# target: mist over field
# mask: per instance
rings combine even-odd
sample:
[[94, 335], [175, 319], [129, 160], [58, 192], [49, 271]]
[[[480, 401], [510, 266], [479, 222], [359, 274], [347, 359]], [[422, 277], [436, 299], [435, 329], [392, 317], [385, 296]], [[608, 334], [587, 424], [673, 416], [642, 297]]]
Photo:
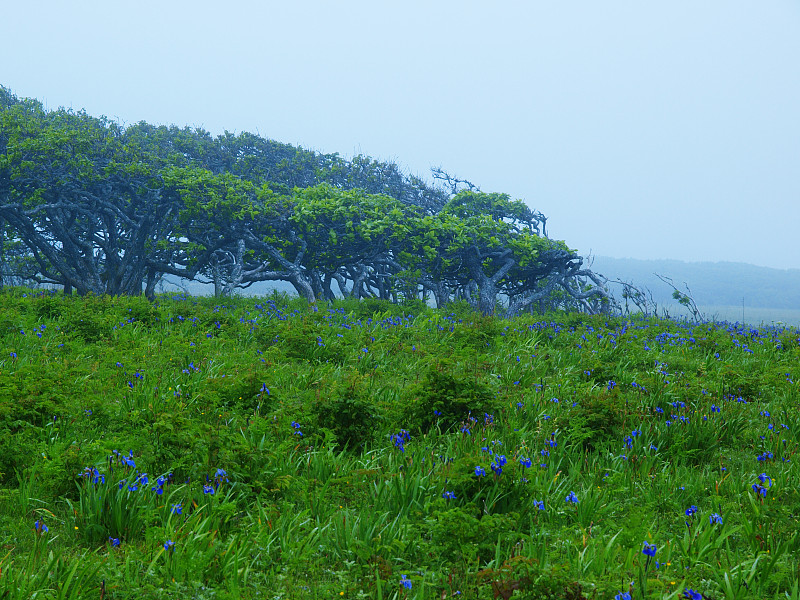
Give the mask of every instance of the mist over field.
[[673, 289], [656, 275], [668, 277], [683, 292], [689, 292], [705, 317], [719, 320], [740, 321], [756, 325], [763, 323], [783, 322], [787, 324], [800, 325], [800, 269], [776, 269], [735, 262], [688, 262], [673, 260], [645, 260], [630, 258], [621, 259], [602, 256], [593, 258], [592, 268], [609, 279], [630, 282], [652, 293], [652, 298], [673, 316], [685, 316], [687, 311], [672, 297]]
[[607, 1], [484, 3], [409, 0], [401, 5], [354, 0], [350, 2], [257, 3], [235, 0], [223, 6], [203, 0], [143, 1], [131, 6], [88, 1], [78, 4], [47, 1], [41, 3], [9, 2], [4, 7], [6, 53], [0, 59], [1, 82], [21, 97], [39, 98], [49, 110], [64, 106], [131, 125], [143, 121], [156, 125], [198, 126], [216, 135], [245, 132], [349, 159], [362, 154], [399, 164], [403, 171], [426, 178], [433, 165], [473, 182], [486, 192], [505, 192], [547, 215], [550, 234], [585, 253], [607, 256], [694, 261], [733, 261], [777, 268], [800, 268], [796, 241], [800, 210], [800, 118], [800, 4], [791, 0], [757, 3], [742, 0], [674, 1], [666, 3]]
[[[741, 322], [753, 325], [778, 323], [800, 326], [800, 269], [774, 269], [742, 263], [724, 262], [690, 262], [671, 260], [622, 259], [603, 256], [592, 257], [591, 268], [612, 281], [619, 280], [631, 283], [651, 293], [660, 310], [676, 317], [689, 317], [689, 312], [672, 297], [673, 289], [655, 274], [671, 278], [676, 286], [684, 292], [688, 289], [704, 316], [711, 320]], [[213, 295], [213, 285], [166, 277], [160, 290], [185, 290], [195, 295]], [[264, 282], [236, 292], [243, 296], [266, 296], [274, 291], [293, 293], [291, 285], [275, 282]], [[619, 298], [619, 287], [611, 283], [610, 286]]]

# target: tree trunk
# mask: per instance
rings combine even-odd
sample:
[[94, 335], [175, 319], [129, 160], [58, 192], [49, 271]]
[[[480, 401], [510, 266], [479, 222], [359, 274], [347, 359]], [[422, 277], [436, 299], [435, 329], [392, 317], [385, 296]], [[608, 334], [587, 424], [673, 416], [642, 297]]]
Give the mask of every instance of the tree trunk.
[[220, 298], [223, 290], [222, 275], [219, 266], [218, 261], [215, 256], [212, 260], [213, 261], [212, 268], [212, 276], [214, 288], [214, 298]]
[[316, 304], [316, 298], [311, 281], [305, 274], [297, 270], [290, 274], [289, 279], [290, 283], [293, 285], [298, 294], [305, 299], [311, 304]]
[[495, 310], [497, 295], [496, 285], [488, 277], [479, 287], [479, 291], [478, 308], [483, 315], [493, 315]]
[[147, 275], [145, 289], [144, 293], [146, 298], [150, 301], [155, 301], [155, 288], [161, 277], [157, 277], [155, 270], [149, 269]]

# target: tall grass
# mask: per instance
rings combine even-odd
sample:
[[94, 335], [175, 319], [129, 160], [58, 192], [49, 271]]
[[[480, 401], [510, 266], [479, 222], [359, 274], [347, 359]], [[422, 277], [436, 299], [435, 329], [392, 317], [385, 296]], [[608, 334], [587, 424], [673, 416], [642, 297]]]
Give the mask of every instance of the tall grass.
[[797, 598], [800, 588], [800, 489], [796, 465], [800, 432], [800, 333], [793, 328], [560, 314], [504, 320], [477, 315], [461, 307], [412, 315], [400, 306], [344, 301], [314, 310], [295, 298], [231, 298], [221, 302], [175, 294], [160, 296], [153, 306], [140, 299], [72, 298], [20, 289], [5, 289], [0, 296], [0, 521], [0, 598], [305, 598], [625, 598]]

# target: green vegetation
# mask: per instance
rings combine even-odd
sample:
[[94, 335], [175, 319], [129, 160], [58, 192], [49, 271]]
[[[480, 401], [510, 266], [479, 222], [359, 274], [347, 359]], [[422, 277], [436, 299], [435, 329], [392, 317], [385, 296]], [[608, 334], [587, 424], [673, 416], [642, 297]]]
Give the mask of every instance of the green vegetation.
[[432, 299], [441, 307], [453, 299], [468, 299], [484, 313], [492, 315], [501, 299], [509, 314], [556, 306], [595, 312], [608, 309], [612, 302], [602, 282], [564, 242], [547, 238], [545, 216], [503, 193], [482, 193], [471, 184], [434, 170], [433, 179], [446, 182], [449, 190], [401, 173], [397, 166], [360, 156], [350, 161], [303, 150], [250, 134], [211, 136], [206, 131], [138, 123], [127, 127], [82, 112], [45, 110], [38, 101], [19, 99], [0, 85], [0, 286], [45, 283], [62, 287], [66, 293], [153, 296], [164, 275], [214, 284], [216, 296], [230, 296], [233, 291], [264, 281], [288, 283], [306, 301], [331, 301], [337, 296], [411, 302]]
[[215, 299], [164, 294], [151, 303], [141, 297], [75, 296], [7, 287], [0, 300], [0, 598], [546, 598], [571, 600], [625, 598], [800, 598], [800, 476], [796, 466], [800, 428], [800, 331], [563, 313], [506, 320], [476, 313], [464, 302], [440, 309], [347, 299], [316, 306], [288, 297]]

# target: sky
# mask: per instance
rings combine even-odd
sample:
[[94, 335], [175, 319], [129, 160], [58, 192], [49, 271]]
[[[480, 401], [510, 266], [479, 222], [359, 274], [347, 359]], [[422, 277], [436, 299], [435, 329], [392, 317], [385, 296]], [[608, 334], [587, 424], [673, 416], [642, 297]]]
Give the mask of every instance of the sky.
[[0, 83], [19, 96], [37, 98], [49, 108], [69, 107], [129, 124], [141, 121], [203, 128], [213, 133], [250, 131], [275, 140], [346, 157], [361, 154], [396, 162], [407, 172], [428, 178], [433, 165], [474, 183], [487, 192], [504, 192], [529, 204], [548, 217], [548, 233], [583, 254], [624, 258], [743, 262], [775, 268], [800, 268], [800, 4], [795, 0], [671, 0], [667, 2], [572, 0], [472, 2], [468, 0], [221, 2], [170, 0], [132, 2], [33, 0], [3, 6]]

